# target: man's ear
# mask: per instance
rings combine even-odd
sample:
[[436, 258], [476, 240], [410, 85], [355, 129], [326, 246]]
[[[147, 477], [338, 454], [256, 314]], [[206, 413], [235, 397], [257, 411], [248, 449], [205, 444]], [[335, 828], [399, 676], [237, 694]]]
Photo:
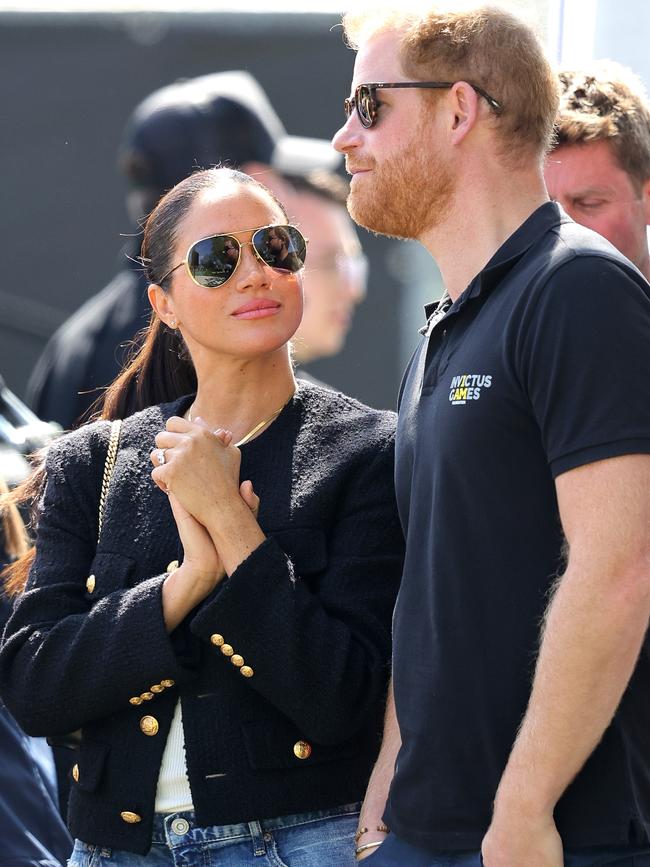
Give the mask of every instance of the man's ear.
[[467, 135], [475, 126], [479, 114], [478, 94], [467, 82], [459, 81], [454, 84], [449, 93], [449, 101], [452, 113], [452, 122], [450, 134], [450, 141], [454, 144], [460, 144]]
[[178, 327], [178, 322], [175, 315], [173, 301], [169, 293], [164, 290], [159, 284], [149, 284], [147, 291], [149, 301], [152, 307], [156, 312], [161, 320], [163, 322], [172, 328]]

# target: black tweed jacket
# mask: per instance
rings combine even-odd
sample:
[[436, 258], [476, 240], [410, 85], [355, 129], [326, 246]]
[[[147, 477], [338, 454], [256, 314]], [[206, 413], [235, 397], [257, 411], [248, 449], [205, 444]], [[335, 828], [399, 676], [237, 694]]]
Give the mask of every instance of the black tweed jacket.
[[23, 728], [35, 736], [84, 729], [70, 800], [69, 823], [73, 835], [89, 843], [145, 854], [150, 846], [157, 776], [176, 701], [181, 698], [189, 779], [197, 821], [203, 825], [235, 823], [330, 807], [361, 799], [378, 748], [390, 654], [390, 623], [402, 565], [403, 545], [393, 490], [394, 414], [370, 409], [350, 398], [302, 381], [294, 398], [262, 436], [242, 447], [242, 479], [250, 477], [261, 500], [259, 521], [268, 539], [169, 636], [163, 624], [161, 590], [168, 564], [183, 557], [167, 497], [151, 482], [149, 452], [167, 417], [184, 412], [192, 397], [145, 410], [125, 420], [99, 544], [97, 540], [98, 501], [110, 425], [100, 421], [60, 438], [50, 447], [37, 536], [37, 553], [26, 590], [6, 628], [0, 658], [2, 697]]

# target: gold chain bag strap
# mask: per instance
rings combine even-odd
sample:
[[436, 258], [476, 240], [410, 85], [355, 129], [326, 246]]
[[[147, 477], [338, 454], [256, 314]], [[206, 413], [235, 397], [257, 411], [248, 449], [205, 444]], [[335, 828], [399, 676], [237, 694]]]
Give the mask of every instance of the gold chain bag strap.
[[105, 506], [116, 460], [119, 444], [120, 433], [122, 421], [121, 419], [116, 419], [111, 422], [111, 427], [108, 448], [105, 462], [100, 495], [98, 519], [98, 543], [101, 535]]
[[[108, 448], [104, 468], [100, 496], [98, 516], [98, 543], [101, 534], [105, 505], [116, 460], [119, 444], [120, 432], [122, 420], [112, 420]], [[79, 749], [81, 738], [81, 729], [69, 734], [61, 736], [59, 735], [48, 737], [48, 743], [52, 746], [64, 746], [75, 751]], [[87, 582], [86, 586], [90, 593], [94, 590], [94, 582], [91, 588]], [[74, 778], [75, 768], [78, 775], [78, 768], [76, 764], [71, 772]], [[94, 581], [94, 576], [90, 576], [88, 580]]]

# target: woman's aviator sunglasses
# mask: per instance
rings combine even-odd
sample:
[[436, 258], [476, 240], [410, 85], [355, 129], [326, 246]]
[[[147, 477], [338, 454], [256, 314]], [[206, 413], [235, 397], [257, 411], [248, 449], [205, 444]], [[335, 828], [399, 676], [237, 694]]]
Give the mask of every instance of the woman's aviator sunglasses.
[[[431, 89], [449, 89], [457, 82], [418, 81], [416, 82], [380, 83], [360, 84], [355, 90], [353, 97], [345, 99], [344, 104], [345, 115], [349, 118], [355, 107], [361, 124], [365, 128], [370, 128], [377, 122], [379, 104], [375, 92], [378, 89], [420, 88]], [[467, 82], [480, 96], [484, 98], [492, 110], [497, 114], [501, 113], [502, 109], [501, 103], [488, 94], [485, 90], [471, 82]]]
[[[233, 275], [241, 260], [241, 251], [244, 246], [251, 246], [254, 253], [261, 262], [276, 270], [291, 273], [299, 272], [305, 266], [307, 241], [296, 227], [289, 225], [269, 225], [253, 230], [249, 229], [230, 234], [217, 234], [198, 240], [191, 245], [184, 260], [173, 267], [159, 280], [161, 284], [178, 268], [185, 264], [192, 280], [201, 287], [212, 288], [223, 286]], [[254, 231], [250, 242], [241, 242], [235, 235]]]

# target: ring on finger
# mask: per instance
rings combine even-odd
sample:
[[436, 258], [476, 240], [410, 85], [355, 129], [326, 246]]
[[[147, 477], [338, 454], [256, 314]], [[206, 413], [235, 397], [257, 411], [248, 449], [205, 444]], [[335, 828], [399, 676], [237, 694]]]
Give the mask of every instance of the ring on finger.
[[159, 467], [166, 463], [166, 454], [165, 456], [166, 448], [161, 448], [157, 450], [156, 458]]

